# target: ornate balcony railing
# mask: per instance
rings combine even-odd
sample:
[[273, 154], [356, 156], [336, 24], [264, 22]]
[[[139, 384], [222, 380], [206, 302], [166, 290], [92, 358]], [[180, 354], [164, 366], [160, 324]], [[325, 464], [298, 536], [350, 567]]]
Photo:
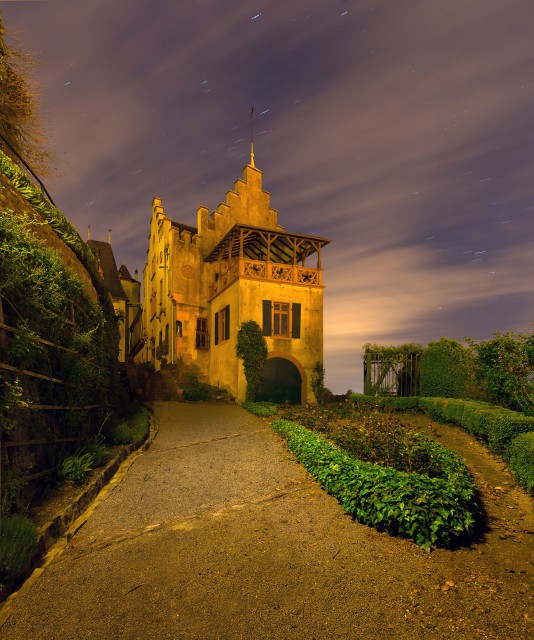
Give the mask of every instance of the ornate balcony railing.
[[214, 297], [238, 278], [242, 277], [247, 279], [262, 280], [273, 282], [296, 284], [307, 286], [322, 286], [322, 273], [320, 269], [316, 269], [305, 267], [298, 265], [290, 265], [265, 261], [257, 261], [241, 258], [222, 274], [217, 274], [216, 280], [211, 288], [211, 297]]

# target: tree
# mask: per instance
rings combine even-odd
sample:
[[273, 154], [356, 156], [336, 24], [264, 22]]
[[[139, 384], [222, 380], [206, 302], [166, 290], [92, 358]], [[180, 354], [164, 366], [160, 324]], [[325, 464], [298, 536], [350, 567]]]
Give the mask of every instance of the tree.
[[32, 79], [31, 66], [36, 63], [31, 56], [7, 45], [5, 41], [5, 28], [0, 14], [0, 148], [8, 155], [17, 161], [21, 159], [40, 172], [46, 172], [48, 155], [43, 149], [44, 137], [42, 133], [41, 120], [38, 111], [37, 98]]
[[236, 353], [238, 357], [243, 360], [245, 376], [247, 382], [246, 397], [247, 401], [253, 402], [261, 379], [261, 375], [268, 352], [267, 344], [262, 334], [261, 328], [256, 322], [251, 320], [242, 323], [237, 335]]
[[496, 404], [534, 416], [534, 334], [528, 335], [509, 332], [504, 334], [497, 332], [490, 341], [475, 342], [473, 339], [468, 341], [475, 355], [479, 378], [490, 400]]

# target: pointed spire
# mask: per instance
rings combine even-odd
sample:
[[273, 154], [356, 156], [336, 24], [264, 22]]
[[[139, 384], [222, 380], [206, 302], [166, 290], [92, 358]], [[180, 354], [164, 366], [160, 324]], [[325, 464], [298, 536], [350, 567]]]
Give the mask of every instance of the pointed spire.
[[253, 145], [254, 137], [253, 122], [254, 104], [252, 104], [251, 107], [250, 123], [251, 129], [251, 148], [250, 161], [250, 165], [255, 168], [254, 157], [254, 149]]
[[88, 226], [87, 241], [90, 241], [91, 239], [91, 227], [89, 224]]
[[111, 233], [112, 229], [110, 229], [112, 228], [108, 229], [108, 244], [111, 245]]

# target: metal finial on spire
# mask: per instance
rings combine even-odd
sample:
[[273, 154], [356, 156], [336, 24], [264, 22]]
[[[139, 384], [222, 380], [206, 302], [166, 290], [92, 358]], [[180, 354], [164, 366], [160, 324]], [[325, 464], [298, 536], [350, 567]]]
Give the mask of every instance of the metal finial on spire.
[[108, 229], [108, 244], [112, 245], [111, 244], [111, 233], [112, 229], [110, 229], [112, 228]]
[[253, 122], [254, 104], [252, 104], [251, 107], [250, 123], [251, 129], [251, 146], [250, 165], [255, 168], [254, 157], [254, 150], [253, 143], [254, 135]]
[[91, 240], [91, 227], [92, 226], [88, 225], [88, 229], [87, 238], [88, 241]]

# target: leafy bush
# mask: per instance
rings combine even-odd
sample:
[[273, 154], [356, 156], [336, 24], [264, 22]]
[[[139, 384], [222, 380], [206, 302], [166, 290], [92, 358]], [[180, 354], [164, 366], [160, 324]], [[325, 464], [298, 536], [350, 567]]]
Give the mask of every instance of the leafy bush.
[[475, 367], [472, 353], [458, 342], [442, 337], [439, 341], [431, 342], [424, 350], [421, 358], [420, 395], [428, 397], [467, 398], [473, 397], [475, 393]]
[[417, 411], [419, 410], [419, 397], [417, 396], [402, 397], [392, 396], [374, 396], [352, 393], [350, 396], [350, 400], [356, 403], [362, 403], [371, 406], [377, 406], [382, 409], [387, 409], [391, 411], [403, 413]]
[[289, 448], [326, 490], [336, 497], [346, 512], [358, 521], [388, 532], [410, 537], [423, 549], [430, 550], [432, 545], [449, 547], [473, 530], [477, 508], [474, 484], [463, 462], [452, 452], [444, 453], [442, 459], [446, 465], [443, 478], [430, 478], [424, 475], [404, 472], [358, 460], [342, 449], [328, 441], [324, 437], [290, 421], [278, 420], [271, 425], [286, 439]]
[[100, 467], [104, 465], [109, 457], [110, 451], [101, 438], [97, 438], [92, 440], [85, 442], [81, 450], [85, 453], [91, 454], [93, 457], [93, 467]]
[[486, 403], [466, 400], [439, 398], [420, 398], [419, 404], [421, 409], [425, 410], [432, 419], [438, 421], [452, 422], [458, 424], [472, 434], [481, 438], [487, 442], [490, 449], [495, 452], [506, 456], [509, 446], [514, 438], [522, 433], [534, 430], [534, 417], [529, 417], [511, 410]]
[[183, 386], [183, 395], [185, 400], [194, 401], [201, 401], [209, 399], [211, 396], [211, 386], [200, 381], [195, 371], [189, 371], [185, 377], [185, 383]]
[[509, 465], [518, 480], [530, 493], [534, 494], [534, 431], [521, 434], [514, 439], [509, 448]]
[[245, 401], [242, 405], [245, 409], [257, 416], [262, 417], [267, 417], [275, 415], [277, 412], [277, 407], [275, 404], [267, 402], [251, 402]]
[[32, 522], [25, 517], [19, 514], [15, 514], [0, 520], [0, 580], [4, 581], [9, 578], [19, 573], [25, 566], [31, 557], [37, 545], [37, 535], [35, 527]]
[[113, 443], [118, 445], [123, 444], [138, 444], [144, 441], [148, 435], [150, 424], [150, 412], [141, 405], [137, 412], [126, 420], [113, 423], [109, 425], [106, 434], [108, 439]]
[[268, 354], [267, 344], [260, 327], [255, 321], [251, 320], [242, 323], [238, 331], [236, 346], [236, 353], [237, 357], [243, 360], [244, 371], [247, 384], [246, 391], [246, 401], [253, 402], [259, 385], [265, 361]]
[[534, 416], [534, 334], [526, 335], [510, 332], [505, 334], [496, 333], [492, 340], [478, 343], [474, 341], [469, 341], [471, 347], [475, 354], [479, 378], [482, 385], [489, 399], [499, 405]]
[[81, 449], [79, 449], [72, 455], [67, 457], [63, 460], [59, 469], [59, 475], [60, 479], [69, 480], [76, 484], [82, 484], [84, 481], [87, 473], [92, 470], [94, 463], [94, 455], [91, 453], [83, 453]]
[[325, 370], [322, 362], [318, 361], [314, 365], [312, 373], [311, 380], [310, 384], [317, 404], [321, 405], [325, 403], [326, 397], [326, 391], [324, 382], [325, 378]]

